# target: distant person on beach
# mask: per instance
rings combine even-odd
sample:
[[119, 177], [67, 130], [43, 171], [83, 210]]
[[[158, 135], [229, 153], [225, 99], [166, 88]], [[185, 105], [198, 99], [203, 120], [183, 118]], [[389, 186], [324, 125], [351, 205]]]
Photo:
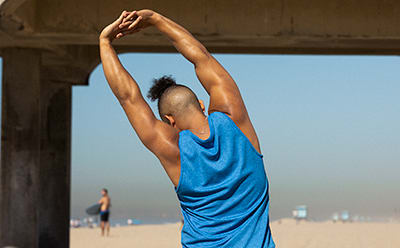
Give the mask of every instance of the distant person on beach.
[[[99, 38], [101, 59], [105, 75], [111, 89], [119, 101], [139, 138], [148, 149], [156, 155], [173, 184], [180, 202], [184, 223], [182, 230], [181, 241], [183, 247], [233, 248], [256, 247], [268, 248], [275, 247], [269, 225], [269, 203], [268, 182], [265, 171], [259, 141], [236, 83], [228, 73], [207, 50], [207, 49], [184, 28], [171, 20], [151, 10], [142, 10], [129, 12], [124, 11], [119, 18], [104, 29]], [[158, 100], [158, 110], [161, 120], [157, 119], [142, 95], [137, 83], [121, 64], [112, 45], [112, 41], [137, 32], [150, 26], [154, 27], [167, 37], [179, 52], [194, 65], [196, 75], [210, 97], [208, 117], [202, 101], [198, 99], [193, 91], [186, 86], [176, 83], [172, 77], [165, 76], [155, 80], [147, 96], [153, 101]]]
[[104, 232], [106, 228], [107, 236], [109, 236], [110, 228], [109, 218], [110, 212], [111, 200], [108, 194], [108, 190], [104, 188], [101, 191], [102, 196], [98, 203], [101, 204], [100, 211], [100, 218], [101, 224], [100, 222], [101, 231], [101, 235], [104, 236]]

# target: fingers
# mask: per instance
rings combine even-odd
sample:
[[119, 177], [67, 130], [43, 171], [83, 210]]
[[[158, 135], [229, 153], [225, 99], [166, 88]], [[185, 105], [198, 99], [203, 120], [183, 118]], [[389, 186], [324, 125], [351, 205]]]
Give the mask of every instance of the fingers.
[[119, 28], [123, 28], [130, 25], [134, 20], [137, 11], [133, 11], [131, 12], [127, 12], [128, 14], [124, 17], [122, 22], [119, 27]]
[[117, 25], [121, 24], [126, 16], [129, 15], [129, 12], [128, 12], [124, 10], [121, 14], [115, 22], [114, 20], [114, 25], [119, 24]]
[[129, 16], [124, 19], [128, 20], [129, 21], [125, 21], [119, 25], [120, 30], [121, 29], [125, 29], [124, 28], [128, 27], [129, 30], [133, 30], [133, 29], [137, 28], [138, 24], [142, 19], [142, 17], [140, 16], [133, 21], [127, 18], [129, 18]]
[[136, 28], [138, 29], [130, 30], [126, 30], [121, 32], [116, 35], [117, 40], [118, 39], [124, 36], [138, 32], [142, 30], [141, 28]]
[[[118, 33], [115, 37], [118, 39], [126, 35], [130, 34], [135, 33], [141, 30], [141, 28], [137, 28], [133, 30], [128, 28], [130, 27], [129, 26], [135, 22], [132, 21], [127, 21], [124, 27], [122, 24], [119, 26]], [[122, 28], [120, 27], [123, 26]]]
[[134, 22], [132, 21], [127, 21], [122, 23], [117, 27], [120, 29], [126, 29]]
[[133, 11], [129, 13], [128, 11], [129, 14], [125, 17], [124, 16], [123, 22], [125, 22], [129, 20], [133, 19], [137, 12], [138, 11]]
[[128, 29], [131, 30], [135, 28], [142, 19], [142, 18], [140, 15], [133, 23], [129, 25]]
[[134, 22], [132, 21], [123, 21], [119, 26], [120, 29], [124, 28], [128, 26]]
[[140, 31], [142, 28], [138, 26], [138, 25], [142, 19], [142, 17], [141, 16], [137, 16], [137, 11], [127, 12], [129, 11], [123, 11], [120, 16], [117, 20], [118, 24], [118, 28], [117, 35], [114, 37], [118, 39], [129, 34], [135, 33]]
[[121, 14], [119, 18], [118, 17], [118, 21], [121, 21], [121, 23], [128, 14], [129, 16], [129, 12], [128, 12], [124, 10]]
[[118, 39], [124, 36], [124, 34], [122, 33], [118, 33], [115, 38]]

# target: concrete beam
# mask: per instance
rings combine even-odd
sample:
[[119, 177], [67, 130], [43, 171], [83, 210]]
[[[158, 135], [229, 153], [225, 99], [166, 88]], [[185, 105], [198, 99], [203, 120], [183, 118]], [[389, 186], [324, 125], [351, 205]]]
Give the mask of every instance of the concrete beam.
[[[115, 19], [123, 9], [134, 9], [151, 8], [177, 21], [189, 30], [212, 51], [225, 53], [306, 54], [400, 54], [400, 2], [396, 0], [332, 0], [328, 1], [312, 0], [256, 0], [252, 1], [226, 0], [149, 1], [107, 0], [103, 1], [87, 0], [66, 0], [62, 1], [44, 0], [26, 0], [11, 16], [23, 25], [21, 29], [7, 32], [14, 39], [3, 39], [0, 34], [0, 47], [19, 47], [52, 48], [60, 45], [65, 46], [77, 45], [94, 46], [98, 44], [98, 36], [103, 27]], [[118, 43], [127, 52], [141, 51], [146, 52], [174, 52], [167, 40], [154, 29], [148, 29], [136, 35], [125, 38]]]
[[63, 84], [67, 83], [71, 85], [88, 85], [89, 78], [90, 74], [87, 70], [72, 66], [64, 65], [66, 66], [56, 66], [42, 67], [41, 72], [43, 76], [43, 80], [48, 81], [55, 82]]
[[16, 11], [19, 7], [20, 8], [23, 3], [27, 1], [28, 0], [0, 0], [0, 28], [6, 31], [9, 31], [13, 32], [22, 30], [24, 28], [23, 21], [17, 16]]
[[27, 0], [0, 0], [0, 15], [9, 15], [11, 14]]
[[3, 50], [2, 130], [2, 137], [0, 177], [0, 247], [9, 246], [37, 248], [42, 247], [57, 247], [67, 248], [69, 241], [70, 177], [70, 142], [71, 110], [71, 84], [54, 84], [47, 80], [43, 80], [41, 65], [41, 52], [33, 49], [20, 49], [16, 48]]

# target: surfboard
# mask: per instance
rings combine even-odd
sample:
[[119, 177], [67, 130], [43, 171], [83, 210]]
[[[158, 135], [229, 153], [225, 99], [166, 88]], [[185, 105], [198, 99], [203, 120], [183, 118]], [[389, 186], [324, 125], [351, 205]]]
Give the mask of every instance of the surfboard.
[[100, 214], [100, 210], [101, 204], [95, 203], [97, 204], [95, 204], [91, 206], [86, 209], [86, 213], [89, 215], [96, 215]]

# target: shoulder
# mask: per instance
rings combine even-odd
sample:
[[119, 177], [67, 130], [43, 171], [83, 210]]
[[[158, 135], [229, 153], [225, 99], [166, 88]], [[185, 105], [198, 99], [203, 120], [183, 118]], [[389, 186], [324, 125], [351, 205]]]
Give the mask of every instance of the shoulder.
[[208, 116], [218, 125], [219, 125], [226, 130], [226, 125], [230, 126], [232, 128], [233, 132], [243, 134], [250, 142], [259, 154], [261, 151], [259, 141], [255, 130], [248, 116], [249, 115], [247, 115], [242, 118], [236, 119], [229, 115], [225, 113], [221, 112], [213, 112]]
[[229, 115], [223, 112], [216, 111], [214, 112], [209, 113], [209, 118], [213, 119], [222, 120], [232, 120], [229, 116]]
[[215, 127], [216, 126], [229, 127], [232, 125], [236, 125], [236, 124], [232, 118], [232, 117], [227, 114], [228, 113], [220, 112], [213, 112], [209, 114], [209, 118]]

